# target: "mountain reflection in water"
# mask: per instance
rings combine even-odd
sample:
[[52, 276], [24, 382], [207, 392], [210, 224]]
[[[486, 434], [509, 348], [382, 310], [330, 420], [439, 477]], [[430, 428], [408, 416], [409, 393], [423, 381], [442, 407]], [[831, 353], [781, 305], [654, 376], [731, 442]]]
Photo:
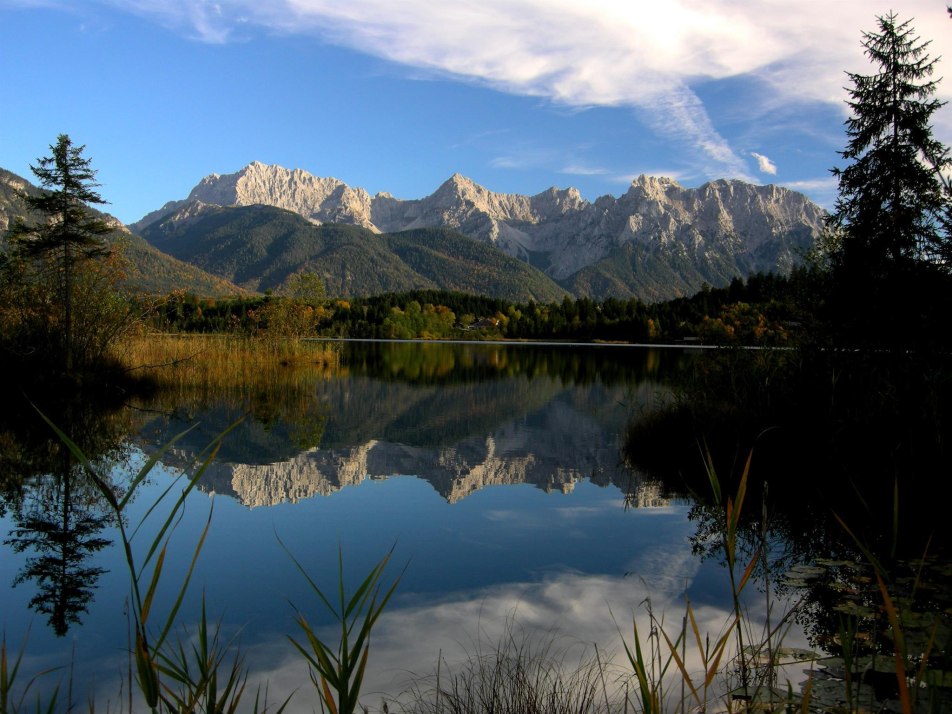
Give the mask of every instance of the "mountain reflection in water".
[[[336, 585], [338, 546], [344, 555], [349, 588], [396, 543], [395, 562], [410, 564], [374, 638], [368, 687], [392, 692], [408, 669], [424, 675], [455, 645], [496, 633], [509, 617], [528, 628], [558, 629], [564, 636], [621, 653], [613, 612], [624, 630], [645, 597], [652, 596], [656, 609], [680, 609], [683, 592], [689, 592], [701, 618], [716, 622], [728, 603], [717, 563], [700, 563], [692, 557], [687, 502], [672, 500], [623, 466], [621, 447], [626, 424], [665, 395], [664, 374], [684, 355], [626, 348], [471, 345], [346, 345], [337, 374], [292, 376], [271, 390], [258, 385], [233, 393], [165, 392], [125, 417], [119, 460], [111, 469], [117, 488], [155, 449], [189, 426], [194, 427], [167, 452], [128, 514], [133, 524], [179, 469], [191, 473], [199, 455], [217, 435], [231, 428], [199, 488], [216, 495], [212, 526], [178, 620], [192, 626], [200, 615], [202, 593], [212, 620], [221, 617], [224, 635], [239, 633], [253, 673], [271, 677], [271, 692], [280, 697], [308, 682], [284, 636], [295, 631], [292, 604], [307, 611], [314, 626], [329, 625], [277, 538], [324, 588]], [[98, 588], [70, 628], [71, 642], [34, 625], [27, 646], [31, 671], [73, 663], [74, 693], [80, 698], [93, 681], [98, 701], [116, 701], [125, 669], [127, 579], [118, 547], [87, 552], [84, 567], [96, 573]], [[208, 516], [208, 497], [194, 492], [174, 533], [165, 575], [173, 591]], [[19, 643], [30, 625], [30, 593], [23, 584], [0, 593], [8, 642]], [[33, 481], [25, 479], [4, 494], [3, 533], [13, 532]], [[12, 583], [27, 566], [25, 555], [9, 548], [0, 562], [0, 583]], [[311, 708], [303, 694], [294, 707]], [[101, 539], [116, 540], [107, 527]]]
[[[431, 483], [436, 492], [452, 503], [486, 486], [529, 483], [546, 490], [569, 492], [582, 477], [600, 485], [615, 484], [627, 489], [632, 474], [622, 464], [620, 439], [625, 425], [633, 414], [656, 400], [663, 388], [645, 372], [659, 369], [659, 357], [629, 350], [598, 353], [595, 347], [581, 360], [575, 350], [524, 346], [384, 344], [347, 345], [341, 375], [321, 381], [311, 388], [312, 407], [297, 421], [286, 419], [276, 423], [260, 418], [246, 402], [221, 402], [149, 423], [143, 431], [154, 445], [162, 444], [187, 423], [199, 422], [199, 428], [186, 436], [166, 463], [187, 467], [215, 436], [235, 423], [250, 409], [250, 414], [235, 429], [200, 482], [201, 489], [231, 496], [247, 506], [266, 506], [326, 495], [368, 479], [413, 474]], [[319, 442], [302, 449], [293, 434], [312, 432], [319, 426]]]

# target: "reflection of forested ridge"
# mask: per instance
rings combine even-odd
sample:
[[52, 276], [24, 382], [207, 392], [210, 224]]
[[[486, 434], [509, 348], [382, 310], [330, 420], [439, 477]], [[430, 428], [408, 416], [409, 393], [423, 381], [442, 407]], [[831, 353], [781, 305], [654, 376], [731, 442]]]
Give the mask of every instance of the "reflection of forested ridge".
[[348, 448], [374, 440], [383, 440], [421, 446], [455, 442], [468, 436], [487, 433], [503, 420], [542, 406], [563, 388], [553, 380], [533, 383], [522, 379], [442, 386], [420, 386], [356, 377], [321, 381], [308, 396], [308, 406], [297, 409], [285, 409], [279, 393], [264, 403], [251, 403], [223, 395], [220, 403], [154, 420], [142, 433], [155, 446], [165, 443], [189, 424], [198, 423], [177, 442], [171, 453], [178, 455], [183, 465], [200, 453], [219, 435], [230, 429], [216, 457], [218, 461], [246, 464], [267, 464], [292, 460], [303, 450], [319, 446], [323, 449]]
[[411, 382], [415, 384], [440, 384], [482, 381], [519, 376], [530, 378], [545, 376], [559, 379], [565, 384], [588, 384], [597, 381], [606, 384], [640, 382], [646, 379], [661, 380], [674, 372], [684, 354], [673, 350], [646, 349], [597, 344], [562, 346], [556, 344], [544, 346], [514, 343], [459, 344], [442, 342], [420, 343], [367, 342], [346, 345], [341, 355], [342, 364], [353, 373], [364, 374], [377, 378]]
[[[274, 486], [271, 498], [281, 501], [326, 494], [360, 481], [370, 470], [364, 460], [374, 449], [376, 474], [417, 473], [418, 469], [403, 471], [382, 465], [398, 460], [396, 448], [426, 454], [428, 448], [454, 444], [467, 439], [481, 439], [507, 420], [524, 419], [529, 412], [540, 409], [564, 389], [557, 381], [516, 379], [444, 386], [420, 386], [359, 377], [322, 381], [312, 395], [313, 411], [326, 415], [319, 449], [304, 449], [289, 436], [301, 427], [280, 419], [264, 423], [253, 411], [240, 421], [245, 404], [221, 404], [190, 415], [199, 425], [180, 439], [165, 460], [170, 465], [188, 467], [218, 434], [231, 429], [201, 485], [205, 488], [226, 493], [232, 491], [231, 480], [242, 479], [249, 494], [261, 488], [254, 481], [282, 482]], [[149, 430], [150, 440], [158, 446], [185, 427], [182, 422], [156, 421]], [[279, 405], [273, 405], [272, 413], [282, 412]]]
[[352, 379], [318, 380], [286, 389], [257, 388], [241, 394], [174, 395], [184, 407], [169, 407], [167, 397], [153, 407], [173, 412], [175, 419], [156, 419], [143, 431], [146, 440], [156, 444], [167, 442], [187, 424], [199, 423], [178, 445], [186, 452], [198, 452], [245, 415], [223, 444], [218, 458], [229, 462], [268, 463], [290, 459], [301, 450], [315, 446], [351, 445], [377, 439], [422, 446], [455, 442], [467, 436], [488, 434], [499, 422], [517, 412], [536, 408], [568, 384], [635, 384], [668, 373], [681, 355], [608, 346], [583, 348], [431, 343], [363, 343], [346, 345], [340, 371]]
[[437, 386], [415, 386], [399, 382], [386, 382], [367, 378], [355, 377], [347, 380], [329, 380], [318, 388], [317, 395], [327, 409], [328, 420], [321, 446], [332, 448], [379, 440], [424, 447], [452, 444], [470, 436], [484, 436], [505, 420], [521, 416], [546, 404], [564, 389], [557, 381], [516, 378], [486, 382]]

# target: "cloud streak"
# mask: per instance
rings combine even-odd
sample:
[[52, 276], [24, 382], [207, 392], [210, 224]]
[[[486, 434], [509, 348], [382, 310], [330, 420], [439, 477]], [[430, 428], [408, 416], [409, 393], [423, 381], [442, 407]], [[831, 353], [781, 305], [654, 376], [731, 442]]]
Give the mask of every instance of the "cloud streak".
[[757, 160], [759, 170], [763, 173], [772, 175], [776, 175], [777, 171], [776, 165], [766, 156], [755, 152], [751, 152], [751, 156]]
[[[736, 78], [751, 79], [756, 90], [750, 112], [753, 116], [775, 105], [808, 102], [843, 103], [844, 70], [864, 71], [867, 66], [860, 51], [860, 31], [874, 26], [874, 15], [865, 0], [845, 0], [835, 3], [806, 0], [794, 5], [778, 0], [714, 0], [701, 4], [678, 0], [661, 3], [622, 3], [611, 0], [594, 0], [584, 5], [566, 0], [482, 0], [478, 2], [408, 0], [398, 3], [380, 0], [274, 0], [265, 4], [252, 0], [102, 0], [113, 6], [147, 16], [205, 42], [225, 42], [258, 27], [273, 33], [307, 34], [409, 67], [481, 84], [510, 93], [539, 97], [567, 106], [629, 106], [659, 135], [682, 142], [696, 153], [701, 173], [747, 178], [744, 158], [737, 154], [716, 128], [697, 90], [707, 82]], [[929, 33], [931, 23], [948, 22], [943, 5], [927, 0], [906, 0], [902, 17], [916, 17], [918, 30], [925, 36], [941, 35], [931, 49], [934, 55], [952, 55], [951, 33]]]

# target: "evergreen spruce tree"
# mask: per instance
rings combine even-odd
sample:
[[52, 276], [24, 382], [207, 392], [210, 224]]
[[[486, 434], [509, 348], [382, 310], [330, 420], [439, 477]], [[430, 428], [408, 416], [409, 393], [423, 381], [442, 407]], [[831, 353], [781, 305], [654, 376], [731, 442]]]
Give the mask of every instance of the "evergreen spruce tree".
[[93, 214], [88, 205], [106, 203], [96, 190], [95, 172], [91, 167], [91, 160], [83, 156], [84, 146], [75, 146], [68, 135], [61, 134], [51, 148], [52, 156], [38, 159], [30, 168], [40, 183], [41, 191], [36, 195], [21, 193], [21, 198], [36, 218], [31, 224], [19, 219], [14, 223], [10, 235], [14, 250], [20, 257], [40, 260], [51, 273], [58, 290], [62, 313], [62, 359], [67, 375], [73, 371], [73, 336], [74, 282], [78, 265], [83, 261], [106, 255], [109, 251], [102, 237], [113, 230], [105, 221]]
[[848, 73], [852, 86], [848, 103], [853, 113], [846, 123], [848, 143], [840, 155], [852, 164], [832, 170], [839, 183], [838, 197], [829, 222], [840, 240], [832, 261], [840, 323], [860, 330], [896, 336], [896, 327], [904, 322], [905, 338], [924, 327], [914, 314], [924, 299], [919, 289], [934, 284], [935, 273], [950, 271], [950, 190], [941, 173], [952, 166], [947, 148], [932, 136], [931, 116], [945, 104], [934, 97], [937, 81], [932, 79], [937, 60], [927, 54], [928, 43], [918, 39], [908, 21], [900, 23], [892, 12], [878, 18], [879, 32], [864, 33], [864, 52], [879, 71], [870, 75]]

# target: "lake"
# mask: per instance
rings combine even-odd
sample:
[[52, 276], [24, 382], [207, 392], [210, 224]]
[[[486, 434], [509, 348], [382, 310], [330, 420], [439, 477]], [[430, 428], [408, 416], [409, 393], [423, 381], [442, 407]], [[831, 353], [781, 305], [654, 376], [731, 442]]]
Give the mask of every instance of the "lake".
[[[155, 618], [165, 617], [209, 517], [212, 521], [177, 621], [193, 632], [203, 604], [226, 638], [240, 642], [252, 686], [267, 681], [273, 703], [299, 688], [288, 711], [311, 711], [318, 707], [303, 664], [287, 637], [301, 638], [294, 619], [298, 610], [318, 629], [332, 621], [295, 565], [295, 559], [322, 590], [336, 592], [339, 556], [351, 589], [392, 549], [384, 582], [401, 577], [394, 596], [374, 631], [363, 703], [372, 708], [438, 670], [449, 671], [511, 634], [547, 639], [569, 661], [594, 655], [613, 672], [629, 672], [621, 636], [631, 642], [633, 618], [642, 633], [652, 630], [647, 609], [680, 623], [688, 597], [701, 630], [717, 637], [731, 617], [730, 584], [719, 558], [697, 556], [704, 515], [695, 502], [626, 465], [623, 450], [626, 429], [670, 398], [669, 377], [694, 356], [690, 350], [597, 346], [383, 343], [342, 343], [339, 368], [239, 394], [182, 391], [139, 402], [100, 421], [75, 414], [59, 415], [87, 438], [84, 448], [120, 494], [151, 454], [188, 428], [163, 455], [128, 507], [127, 526], [134, 526], [179, 474], [193, 474], [211, 442], [227, 431], [174, 528]], [[41, 431], [35, 436], [5, 434], [9, 462], [0, 521], [0, 609], [8, 650], [25, 652], [21, 677], [59, 667], [41, 679], [43, 688], [72, 681], [72, 701], [120, 704], [128, 694], [129, 577], [107, 509], [60, 448]], [[766, 619], [766, 599], [754, 592], [748, 615], [753, 625]], [[790, 648], [807, 648], [809, 638], [795, 625], [783, 641]], [[155, 527], [153, 518], [133, 542], [139, 559]], [[56, 476], [58, 462], [74, 477]]]

